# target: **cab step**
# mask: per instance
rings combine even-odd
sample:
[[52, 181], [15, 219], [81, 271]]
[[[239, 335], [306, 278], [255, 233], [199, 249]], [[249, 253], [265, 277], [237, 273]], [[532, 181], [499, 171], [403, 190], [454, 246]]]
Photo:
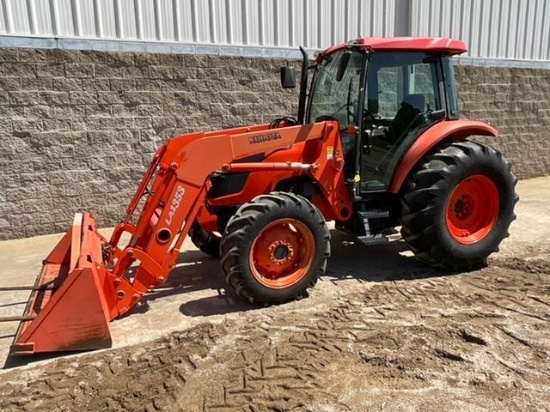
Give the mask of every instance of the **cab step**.
[[365, 231], [365, 235], [356, 237], [364, 244], [369, 245], [387, 243], [389, 242], [389, 238], [386, 235], [378, 233], [379, 234], [372, 234], [371, 232], [369, 220], [375, 219], [388, 218], [390, 215], [390, 211], [382, 209], [371, 209], [373, 210], [361, 211], [356, 212], [362, 217]]
[[369, 219], [386, 218], [390, 216], [390, 212], [389, 210], [379, 209], [371, 209], [373, 210], [361, 211], [356, 212], [364, 219]]
[[386, 235], [382, 234], [374, 234], [376, 235], [369, 234], [371, 235], [362, 236], [358, 236], [357, 239], [361, 241], [362, 244], [368, 245], [379, 244], [388, 243], [389, 239]]

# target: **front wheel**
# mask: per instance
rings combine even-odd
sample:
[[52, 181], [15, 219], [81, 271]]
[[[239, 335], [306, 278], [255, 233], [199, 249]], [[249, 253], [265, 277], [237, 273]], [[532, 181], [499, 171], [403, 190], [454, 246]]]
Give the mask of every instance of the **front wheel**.
[[412, 175], [408, 181], [402, 197], [402, 235], [418, 258], [433, 266], [461, 270], [467, 270], [484, 265], [488, 256], [497, 251], [500, 243], [507, 236], [510, 223], [515, 219], [514, 206], [518, 199], [515, 190], [517, 179], [511, 171], [510, 165], [499, 152], [485, 145], [471, 141], [450, 144], [429, 156]]
[[279, 303], [307, 296], [307, 289], [315, 284], [319, 276], [325, 272], [327, 259], [330, 254], [330, 235], [323, 217], [316, 207], [303, 197], [285, 192], [275, 192], [268, 195], [262, 195], [255, 198], [249, 203], [242, 205], [228, 223], [221, 244], [221, 265], [227, 281], [238, 294], [251, 302], [260, 303]]

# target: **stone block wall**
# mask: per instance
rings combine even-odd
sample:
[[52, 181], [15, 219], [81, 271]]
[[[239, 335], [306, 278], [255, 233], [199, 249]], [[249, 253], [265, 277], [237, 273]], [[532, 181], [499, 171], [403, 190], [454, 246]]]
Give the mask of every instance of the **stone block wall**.
[[278, 70], [285, 62], [271, 60], [205, 56], [49, 50], [0, 49], [0, 240], [67, 231], [75, 211], [93, 211], [100, 226], [113, 225], [120, 220], [142, 174], [159, 144], [174, 133], [214, 130], [233, 126], [268, 122], [274, 118], [296, 112], [296, 91], [281, 90]]
[[496, 139], [480, 139], [501, 151], [512, 164], [514, 173], [521, 179], [550, 175], [550, 70], [463, 66], [455, 66], [455, 74], [458, 82], [459, 108], [462, 117], [486, 122], [498, 129], [500, 136]]
[[[0, 240], [66, 231], [76, 211], [93, 211], [100, 226], [112, 226], [121, 218], [141, 176], [157, 146], [174, 133], [212, 130], [240, 125], [264, 123], [280, 116], [296, 113], [297, 90], [281, 90], [279, 82], [278, 68], [286, 62], [280, 60], [231, 57], [51, 50], [0, 49]], [[462, 113], [465, 117], [487, 121], [501, 130], [502, 136], [494, 144], [512, 161], [516, 174], [521, 178], [550, 174], [550, 71], [458, 66], [457, 73]]]

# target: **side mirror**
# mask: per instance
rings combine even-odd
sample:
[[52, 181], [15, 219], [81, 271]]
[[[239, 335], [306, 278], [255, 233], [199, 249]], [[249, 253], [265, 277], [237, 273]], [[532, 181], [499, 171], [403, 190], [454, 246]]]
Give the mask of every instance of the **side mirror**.
[[296, 76], [295, 69], [296, 68], [287, 66], [285, 67], [281, 67], [280, 70], [281, 80], [281, 84], [282, 88], [287, 89], [296, 87]]

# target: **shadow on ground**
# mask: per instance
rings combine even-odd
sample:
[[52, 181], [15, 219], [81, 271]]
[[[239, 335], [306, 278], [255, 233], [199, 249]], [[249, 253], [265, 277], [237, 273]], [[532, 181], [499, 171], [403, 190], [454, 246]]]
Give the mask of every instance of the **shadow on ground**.
[[[258, 310], [265, 306], [251, 304], [236, 294], [232, 288], [228, 287], [222, 275], [218, 260], [196, 250], [189, 250], [181, 253], [177, 261], [177, 266], [171, 273], [166, 283], [160, 287], [154, 289], [143, 297], [139, 305], [133, 308], [126, 316], [131, 316], [138, 313], [145, 313], [149, 310], [151, 302], [171, 296], [195, 292], [199, 292], [198, 297], [193, 296], [179, 307], [181, 314], [190, 317], [203, 317]], [[450, 275], [451, 273], [434, 270], [414, 258], [408, 251], [407, 245], [399, 237], [386, 244], [364, 246], [352, 236], [333, 230], [331, 245], [332, 252], [324, 279], [336, 284], [345, 281], [354, 280], [360, 282], [375, 282], [409, 280]], [[7, 359], [4, 368], [8, 368], [25, 365], [32, 362], [64, 356], [70, 353], [65, 353], [41, 355], [29, 357], [15, 357]], [[208, 296], [200, 296], [200, 292], [208, 292]]]
[[[448, 276], [452, 274], [431, 268], [414, 258], [410, 253], [406, 254], [408, 248], [405, 242], [399, 238], [385, 244], [365, 246], [351, 236], [333, 229], [331, 245], [332, 251], [325, 278], [336, 284], [341, 281], [352, 279], [362, 282], [374, 282], [408, 280], [432, 277]], [[130, 313], [145, 313], [148, 309], [149, 303], [157, 299], [184, 293], [209, 290], [216, 290], [216, 296], [210, 296], [192, 300], [181, 305], [180, 312], [186, 316], [208, 316], [259, 309], [263, 306], [250, 304], [237, 295], [226, 283], [221, 272], [218, 260], [196, 250], [182, 252], [178, 258], [177, 265], [164, 285], [151, 291], [142, 299], [141, 304]]]
[[349, 279], [354, 279], [361, 282], [374, 282], [408, 280], [433, 277], [449, 276], [456, 273], [434, 269], [428, 266], [415, 258], [410, 251], [406, 243], [398, 236], [393, 237], [389, 243], [372, 245], [363, 245], [353, 236], [337, 231], [331, 231], [331, 239], [332, 252], [328, 262], [327, 272], [326, 276], [334, 282]]

